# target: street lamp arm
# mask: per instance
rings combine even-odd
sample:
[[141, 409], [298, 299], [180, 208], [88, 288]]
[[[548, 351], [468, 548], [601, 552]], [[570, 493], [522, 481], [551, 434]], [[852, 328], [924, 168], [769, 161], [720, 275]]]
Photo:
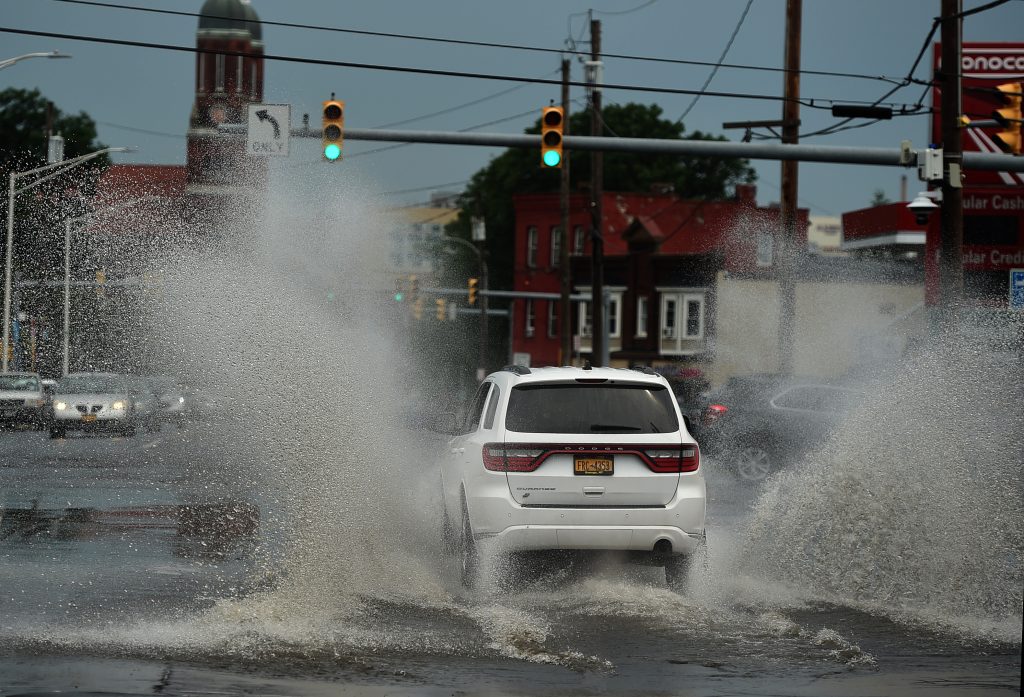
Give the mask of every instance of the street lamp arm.
[[0, 61], [0, 69], [6, 68], [22, 60], [38, 57], [55, 58], [71, 58], [72, 56], [68, 54], [63, 54], [56, 50], [48, 52], [35, 52], [18, 56]]
[[35, 187], [43, 182], [53, 178], [78, 165], [107, 153], [114, 152], [131, 152], [130, 148], [120, 146], [101, 149], [72, 159], [50, 164], [26, 171], [11, 174], [12, 183], [18, 179], [23, 177], [57, 168], [61, 168], [37, 179], [28, 184], [13, 190], [14, 194], [21, 193]]

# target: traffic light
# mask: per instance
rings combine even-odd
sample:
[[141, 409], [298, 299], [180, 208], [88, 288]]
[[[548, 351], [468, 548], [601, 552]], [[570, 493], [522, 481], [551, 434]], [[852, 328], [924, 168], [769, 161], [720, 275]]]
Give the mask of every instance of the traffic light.
[[446, 301], [438, 297], [435, 301], [436, 317], [438, 321], [445, 321], [446, 313]]
[[541, 144], [542, 166], [546, 168], [562, 168], [563, 150], [564, 113], [561, 107], [543, 107], [541, 123]]
[[414, 303], [419, 301], [419, 281], [416, 275], [409, 275], [408, 279], [409, 283], [409, 300]]
[[1000, 109], [993, 110], [992, 116], [999, 124], [1004, 129], [993, 135], [993, 139], [1005, 153], [1022, 154], [1022, 128], [1024, 124], [1022, 114], [1022, 90], [1024, 83], [1017, 82], [1001, 84], [997, 86], [998, 95], [1004, 107]]
[[477, 300], [479, 278], [468, 278], [468, 304], [471, 306], [475, 305]]
[[323, 157], [329, 161], [341, 160], [344, 132], [344, 101], [334, 99], [332, 94], [332, 99], [323, 102], [322, 117], [322, 131]]
[[403, 279], [402, 277], [395, 278], [395, 283], [394, 300], [399, 303], [403, 302], [405, 295]]
[[413, 304], [413, 315], [416, 320], [422, 319], [423, 309], [423, 298], [417, 298]]
[[104, 269], [97, 269], [95, 273], [96, 283], [96, 295], [99, 297], [105, 297], [106, 274]]

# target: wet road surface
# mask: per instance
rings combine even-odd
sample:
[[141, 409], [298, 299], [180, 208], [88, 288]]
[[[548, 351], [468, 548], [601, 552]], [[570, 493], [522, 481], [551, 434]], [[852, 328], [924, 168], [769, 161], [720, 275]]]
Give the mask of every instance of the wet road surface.
[[[660, 569], [625, 566], [614, 559], [598, 559], [575, 575], [556, 568], [469, 593], [457, 588], [438, 539], [436, 470], [428, 461], [443, 441], [425, 431], [409, 431], [389, 469], [368, 485], [374, 463], [351, 463], [358, 476], [333, 477], [339, 466], [335, 454], [315, 467], [279, 467], [289, 456], [287, 442], [268, 447], [254, 432], [242, 439], [235, 425], [212, 422], [125, 438], [78, 436], [55, 442], [42, 433], [24, 431], [0, 433], [0, 467], [4, 512], [0, 534], [0, 683], [3, 695], [54, 692], [121, 694], [554, 694], [1018, 694], [1020, 686], [1020, 613], [932, 617], [911, 597], [901, 608], [873, 603], [865, 594], [814, 592], [766, 581], [737, 562], [756, 516], [761, 487], [744, 484], [708, 460], [710, 554], [708, 566], [685, 597], [667, 590]], [[1002, 575], [1020, 574], [1016, 560], [1007, 560]], [[400, 498], [390, 485], [403, 482]]]

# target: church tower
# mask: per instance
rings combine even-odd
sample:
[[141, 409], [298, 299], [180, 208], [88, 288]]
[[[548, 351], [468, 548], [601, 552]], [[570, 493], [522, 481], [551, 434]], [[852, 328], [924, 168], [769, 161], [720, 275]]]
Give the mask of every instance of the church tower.
[[[243, 141], [236, 135], [225, 135], [216, 130], [219, 123], [246, 123], [249, 103], [262, 103], [263, 97], [264, 71], [262, 29], [255, 12], [248, 0], [206, 0], [202, 7], [196, 38], [195, 98], [187, 137], [187, 194], [191, 197], [201, 197], [215, 203], [215, 198], [237, 195], [248, 195], [265, 181], [265, 163], [246, 159]], [[225, 51], [252, 54], [244, 56], [228, 55]]]

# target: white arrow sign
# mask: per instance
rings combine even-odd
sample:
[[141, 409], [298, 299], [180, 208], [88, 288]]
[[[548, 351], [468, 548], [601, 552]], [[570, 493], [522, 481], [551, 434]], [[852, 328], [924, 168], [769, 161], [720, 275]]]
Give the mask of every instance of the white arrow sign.
[[289, 153], [290, 121], [290, 104], [248, 104], [248, 113], [246, 151], [248, 155], [265, 157], [270, 156], [287, 157]]

